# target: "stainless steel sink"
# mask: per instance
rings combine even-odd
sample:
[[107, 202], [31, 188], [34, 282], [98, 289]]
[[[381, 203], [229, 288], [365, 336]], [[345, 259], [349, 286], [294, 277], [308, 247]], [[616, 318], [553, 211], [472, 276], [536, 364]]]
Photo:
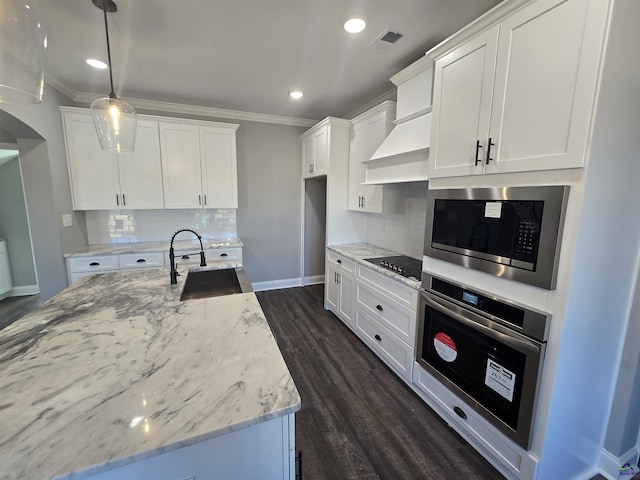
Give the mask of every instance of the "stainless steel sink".
[[180, 301], [206, 298], [240, 293], [251, 292], [252, 288], [248, 277], [242, 268], [232, 268], [219, 269], [209, 268], [194, 268], [189, 270], [187, 276], [180, 299]]

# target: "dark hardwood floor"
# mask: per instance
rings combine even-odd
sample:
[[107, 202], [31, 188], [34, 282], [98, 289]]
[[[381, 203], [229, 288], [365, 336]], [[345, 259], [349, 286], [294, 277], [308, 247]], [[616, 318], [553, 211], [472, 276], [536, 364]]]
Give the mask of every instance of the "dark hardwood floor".
[[323, 284], [256, 293], [302, 398], [302, 408], [296, 415], [296, 450], [302, 452], [302, 479], [457, 479], [478, 479], [495, 480], [505, 478], [450, 428], [412, 391], [393, 373], [334, 315], [323, 308]]
[[30, 295], [28, 296], [18, 296], [6, 298], [0, 301], [0, 331], [12, 323], [20, 318], [39, 305], [40, 301], [39, 295]]

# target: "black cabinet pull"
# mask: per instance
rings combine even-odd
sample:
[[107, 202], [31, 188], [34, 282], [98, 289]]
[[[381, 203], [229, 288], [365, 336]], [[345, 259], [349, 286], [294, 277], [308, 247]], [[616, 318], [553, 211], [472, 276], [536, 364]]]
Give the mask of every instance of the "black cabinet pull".
[[227, 253], [224, 253], [220, 254], [220, 257], [227, 257], [228, 255]]
[[118, 207], [120, 205], [119, 200], [119, 196], [120, 195], [116, 194], [116, 203]]
[[476, 143], [475, 160], [475, 166], [476, 166], [483, 161], [479, 158], [478, 157], [479, 153], [479, 149], [481, 148], [480, 142], [478, 139]]
[[184, 260], [188, 260], [190, 258], [189, 255], [183, 255], [182, 258]]
[[382, 306], [378, 304], [377, 306], [376, 304], [376, 309], [380, 311], [383, 311], [383, 307]]
[[98, 266], [101, 264], [98, 262], [92, 262], [88, 265], [93, 266]]
[[198, 196], [199, 201], [199, 205], [202, 205], [202, 197], [200, 193]]
[[378, 334], [377, 333], [374, 337], [376, 340], [381, 342], [382, 340], [381, 336]]
[[490, 164], [488, 163], [493, 160], [490, 156], [491, 147], [496, 145], [492, 142], [491, 136], [490, 138], [489, 136], [487, 151], [486, 164]]
[[126, 206], [126, 200], [124, 192], [122, 195], [122, 200], [123, 206]]
[[139, 259], [135, 262], [138, 263], [142, 263], [146, 262], [146, 259], [142, 258]]
[[339, 264], [341, 264], [342, 263], [341, 259], [337, 259], [339, 260], [335, 261]]
[[204, 204], [206, 207], [207, 203], [207, 196], [205, 193], [204, 198]]
[[460, 407], [456, 406], [455, 406], [453, 410], [459, 417], [465, 420], [467, 419], [467, 415], [466, 414]]

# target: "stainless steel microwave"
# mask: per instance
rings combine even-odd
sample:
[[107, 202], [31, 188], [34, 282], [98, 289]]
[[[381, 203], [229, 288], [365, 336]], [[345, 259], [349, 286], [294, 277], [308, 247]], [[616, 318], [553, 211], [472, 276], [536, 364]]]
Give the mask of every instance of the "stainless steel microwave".
[[562, 232], [568, 197], [569, 186], [538, 186], [532, 187], [475, 188], [428, 190], [427, 213], [424, 251], [425, 255], [546, 289], [555, 289]]

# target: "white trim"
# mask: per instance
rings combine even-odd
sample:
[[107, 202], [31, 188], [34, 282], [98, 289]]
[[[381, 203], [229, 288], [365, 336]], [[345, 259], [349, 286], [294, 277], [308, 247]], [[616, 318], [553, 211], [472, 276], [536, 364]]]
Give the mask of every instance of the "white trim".
[[[189, 115], [250, 121], [256, 122], [306, 127], [310, 127], [316, 124], [318, 120], [305, 119], [265, 114], [245, 112], [217, 108], [183, 104], [122, 97], [123, 100], [131, 104], [134, 108], [143, 110], [152, 111], [168, 112]], [[72, 100], [82, 103], [90, 103], [100, 96], [86, 92], [77, 92]]]
[[300, 277], [296, 277], [298, 278], [293, 278], [277, 280], [260, 282], [252, 282], [252, 288], [254, 292], [260, 291], [281, 289], [286, 288], [298, 287], [302, 286], [302, 282]]
[[32, 295], [40, 293], [39, 287], [36, 283], [35, 285], [15, 286], [13, 287], [9, 296], [25, 296]]
[[396, 101], [397, 95], [397, 88], [394, 87], [386, 92], [353, 111], [344, 117], [353, 121], [357, 117], [366, 113], [371, 109], [372, 109], [387, 101]]
[[610, 480], [618, 480], [621, 466], [628, 462], [632, 464], [636, 464], [640, 451], [638, 445], [636, 445], [629, 450], [618, 457], [617, 457], [607, 450], [603, 448], [601, 451], [598, 466], [599, 471], [594, 473], [599, 473]]
[[324, 284], [325, 282], [325, 275], [323, 274], [321, 275], [316, 275], [305, 277], [303, 279], [303, 286], [320, 284]]

